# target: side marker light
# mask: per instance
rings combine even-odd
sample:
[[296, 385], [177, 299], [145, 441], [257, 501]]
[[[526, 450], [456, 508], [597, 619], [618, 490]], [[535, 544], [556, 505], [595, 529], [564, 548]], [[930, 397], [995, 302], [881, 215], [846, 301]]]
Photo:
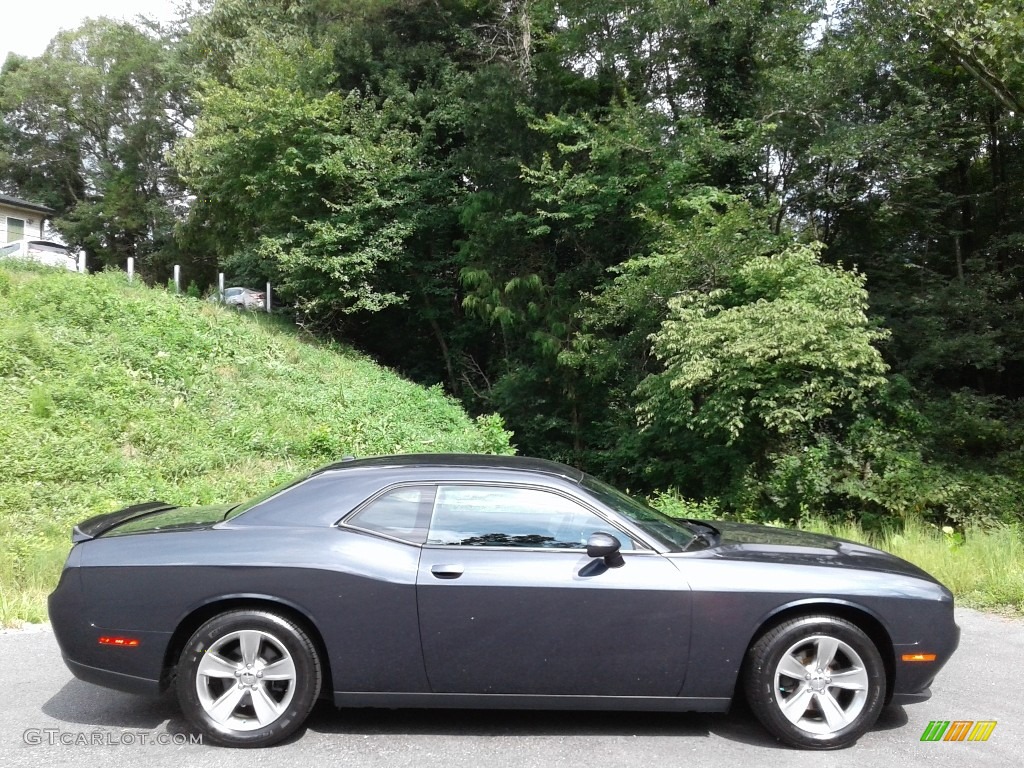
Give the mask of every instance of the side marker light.
[[108, 645], [124, 647], [135, 647], [139, 646], [139, 640], [135, 638], [107, 636], [100, 636], [98, 642], [102, 645]]

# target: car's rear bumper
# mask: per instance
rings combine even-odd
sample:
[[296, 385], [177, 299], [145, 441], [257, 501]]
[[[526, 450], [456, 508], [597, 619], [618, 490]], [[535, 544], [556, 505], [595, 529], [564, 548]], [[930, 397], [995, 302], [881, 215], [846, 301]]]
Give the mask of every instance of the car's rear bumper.
[[163, 689], [161, 681], [144, 678], [82, 664], [64, 656], [64, 662], [76, 678], [86, 682], [130, 693], [145, 695], [159, 695]]
[[[164, 657], [172, 634], [165, 632], [141, 631], [129, 628], [101, 627], [90, 621], [83, 599], [77, 563], [81, 545], [76, 545], [58, 584], [48, 601], [49, 616], [56, 640], [65, 663], [75, 676], [83, 681], [134, 693], [159, 693], [163, 685]], [[131, 646], [108, 642], [109, 638], [122, 638], [133, 641]]]

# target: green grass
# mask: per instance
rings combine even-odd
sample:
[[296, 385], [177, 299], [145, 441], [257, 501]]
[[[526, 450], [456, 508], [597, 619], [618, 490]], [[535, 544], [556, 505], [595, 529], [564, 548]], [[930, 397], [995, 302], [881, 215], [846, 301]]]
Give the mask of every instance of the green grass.
[[[799, 528], [859, 542], [890, 552], [917, 565], [934, 576], [953, 591], [959, 604], [977, 608], [1020, 614], [1024, 613], [1024, 527], [1018, 524], [994, 525], [988, 527], [970, 526], [963, 530], [943, 529], [910, 518], [900, 525], [879, 532], [865, 531], [857, 522], [837, 522], [820, 519], [811, 519], [801, 523]], [[695, 504], [667, 494], [652, 500], [653, 504], [667, 514], [675, 516], [711, 519], [717, 516], [714, 504]]]
[[122, 273], [88, 276], [7, 265], [0, 267], [0, 625], [45, 620], [45, 596], [53, 588], [69, 546], [70, 526], [82, 519], [140, 501], [158, 499], [177, 504], [204, 504], [246, 499], [299, 472], [343, 456], [405, 452], [510, 452], [507, 435], [496, 416], [474, 421], [438, 388], [420, 388], [346, 347], [314, 343], [280, 319], [229, 310], [210, 303], [128, 283]]

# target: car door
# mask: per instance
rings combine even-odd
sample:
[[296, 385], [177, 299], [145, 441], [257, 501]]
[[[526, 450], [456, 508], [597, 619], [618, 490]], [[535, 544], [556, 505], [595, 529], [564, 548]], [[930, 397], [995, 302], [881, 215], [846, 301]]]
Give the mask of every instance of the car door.
[[[680, 572], [670, 561], [626, 535], [580, 502], [552, 489], [480, 484], [440, 484], [416, 580], [423, 655], [432, 692], [450, 693], [604, 696], [674, 696], [679, 692], [685, 672], [690, 630], [690, 591]], [[610, 532], [622, 541], [625, 565], [614, 569], [586, 555], [585, 540], [596, 531]]]

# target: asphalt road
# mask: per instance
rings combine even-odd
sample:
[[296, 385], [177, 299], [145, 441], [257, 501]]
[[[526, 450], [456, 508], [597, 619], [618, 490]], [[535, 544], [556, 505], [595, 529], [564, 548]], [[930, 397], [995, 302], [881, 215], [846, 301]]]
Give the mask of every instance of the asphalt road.
[[[189, 734], [172, 697], [148, 699], [102, 689], [73, 679], [62, 662], [52, 634], [47, 628], [0, 633], [0, 766], [76, 766], [186, 768], [190, 766], [304, 768], [308, 765], [467, 768], [604, 765], [611, 766], [743, 766], [753, 768], [780, 761], [786, 768], [844, 766], [863, 768], [899, 766], [1019, 766], [1024, 764], [1024, 660], [1024, 622], [960, 608], [956, 615], [963, 632], [960, 649], [938, 678], [930, 702], [886, 709], [876, 727], [853, 747], [837, 752], [802, 752], [779, 747], [745, 709], [728, 715], [613, 713], [343, 710], [319, 704], [304, 731], [283, 745], [256, 751], [222, 749], [205, 745], [154, 743], [158, 739], [187, 739]], [[930, 720], [997, 720], [998, 724], [987, 742], [921, 742], [919, 738]]]

